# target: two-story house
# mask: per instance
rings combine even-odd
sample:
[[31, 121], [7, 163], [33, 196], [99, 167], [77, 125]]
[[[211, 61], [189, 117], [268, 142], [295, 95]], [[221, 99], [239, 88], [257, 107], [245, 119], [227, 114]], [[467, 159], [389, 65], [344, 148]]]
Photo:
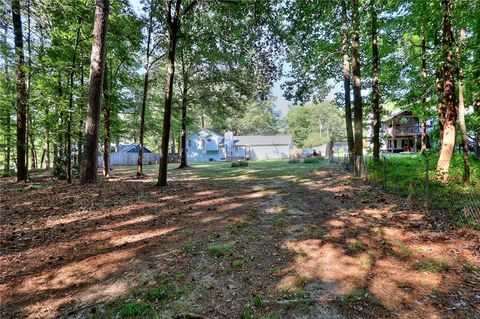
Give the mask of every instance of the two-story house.
[[251, 136], [235, 136], [230, 132], [223, 134], [211, 129], [203, 129], [187, 136], [187, 157], [188, 161], [199, 162], [246, 159], [254, 160], [277, 159], [288, 158], [293, 144], [291, 135]]
[[[383, 128], [385, 135], [386, 142], [383, 148], [384, 151], [388, 153], [415, 152], [421, 149], [421, 144], [422, 128], [418, 117], [414, 116], [411, 111], [400, 111], [393, 114], [383, 121]], [[427, 121], [427, 133], [430, 131], [431, 126], [431, 122]], [[429, 148], [428, 136], [427, 134], [427, 146]]]

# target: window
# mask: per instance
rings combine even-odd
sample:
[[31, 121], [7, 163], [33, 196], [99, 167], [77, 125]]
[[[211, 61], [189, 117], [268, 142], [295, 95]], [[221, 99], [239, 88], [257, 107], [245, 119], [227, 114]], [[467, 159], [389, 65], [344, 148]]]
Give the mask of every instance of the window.
[[188, 143], [188, 147], [191, 147], [192, 142], [189, 138]]
[[211, 142], [211, 137], [207, 137], [206, 141], [209, 142]]
[[200, 148], [202, 148], [202, 150], [205, 146], [205, 140], [202, 139], [200, 144]]

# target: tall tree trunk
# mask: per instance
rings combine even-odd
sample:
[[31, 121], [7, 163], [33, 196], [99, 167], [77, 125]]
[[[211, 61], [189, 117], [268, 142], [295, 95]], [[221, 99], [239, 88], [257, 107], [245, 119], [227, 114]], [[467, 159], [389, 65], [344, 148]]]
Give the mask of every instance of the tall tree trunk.
[[348, 24], [347, 5], [346, 0], [342, 0], [341, 5], [342, 5], [343, 31], [342, 45], [343, 61], [343, 74], [344, 88], [345, 110], [346, 128], [348, 148], [350, 154], [352, 154], [354, 149], [354, 140], [352, 122], [351, 97], [350, 70], [350, 63], [348, 41]]
[[445, 99], [445, 107], [446, 111], [444, 121], [444, 126], [442, 146], [439, 159], [437, 166], [437, 171], [443, 180], [448, 179], [451, 159], [455, 146], [456, 128], [455, 126], [457, 121], [458, 113], [458, 107], [454, 82], [455, 64], [453, 51], [454, 41], [453, 12], [453, 0], [442, 0], [443, 8], [443, 19], [442, 24], [443, 46], [444, 61], [443, 72], [443, 92]]
[[143, 151], [144, 145], [145, 123], [146, 104], [147, 100], [149, 81], [150, 59], [151, 52], [150, 51], [151, 41], [151, 37], [153, 30], [153, 0], [150, 4], [149, 23], [148, 27], [147, 42], [145, 68], [142, 99], [140, 119], [139, 142], [139, 151], [137, 163], [137, 176], [139, 177], [143, 175]]
[[[83, 120], [79, 120], [79, 127], [77, 139], [77, 150], [78, 148], [77, 162], [78, 166], [82, 161], [83, 155], [83, 133], [84, 125]], [[81, 66], [80, 85], [81, 88], [85, 87], [84, 86], [84, 66], [82, 62]], [[84, 59], [80, 58], [81, 62]], [[83, 100], [83, 96], [81, 100], [82, 102]], [[82, 110], [83, 112], [83, 107]]]
[[[474, 59], [476, 67], [473, 72], [474, 76], [472, 77], [474, 78], [473, 87], [477, 89], [473, 93], [474, 107], [474, 111], [476, 115], [480, 118], [480, 67], [478, 67], [480, 64], [480, 19], [477, 18], [474, 32], [475, 38]], [[475, 136], [475, 151], [476, 157], [480, 159], [480, 125], [477, 129]], [[477, 12], [479, 12], [480, 6], [477, 5]]]
[[353, 83], [354, 111], [354, 138], [355, 142], [354, 149], [354, 155], [359, 156], [363, 156], [363, 129], [362, 125], [363, 115], [363, 111], [361, 91], [361, 82], [360, 59], [360, 46], [359, 35], [360, 21], [358, 4], [358, 0], [352, 0], [352, 65]]
[[[426, 35], [424, 29], [422, 25], [421, 38], [421, 58], [422, 68], [421, 72], [422, 82], [422, 94], [421, 99], [422, 107], [423, 111], [426, 111], [427, 103], [427, 85], [426, 78], [427, 74], [426, 65]], [[421, 128], [422, 129], [421, 136], [421, 154], [425, 153], [427, 150], [427, 123], [424, 121], [422, 121]]]
[[[462, 135], [463, 156], [464, 164], [464, 168], [463, 181], [466, 185], [470, 180], [470, 167], [469, 156], [468, 141], [466, 125], [465, 120], [465, 104], [464, 100], [463, 77], [463, 71], [461, 67], [460, 63], [458, 63], [457, 71], [458, 85], [458, 118]], [[461, 47], [463, 46], [466, 33], [466, 28], [462, 27], [460, 33], [460, 37], [459, 42], [457, 48], [457, 57], [458, 61], [461, 61]]]
[[167, 79], [165, 96], [164, 101], [164, 111], [163, 126], [161, 146], [161, 155], [159, 169], [159, 174], [157, 186], [166, 186], [167, 182], [168, 150], [169, 146], [171, 121], [171, 116], [173, 92], [173, 87], [175, 64], [175, 55], [178, 33], [180, 29], [180, 14], [181, 0], [176, 0], [175, 12], [173, 16], [171, 11], [172, 7], [171, 0], [166, 0], [166, 15], [168, 28], [169, 42], [168, 40], [167, 63]]
[[437, 111], [439, 122], [438, 121], [439, 129], [439, 143], [440, 149], [443, 142], [443, 140], [445, 121], [446, 107], [445, 100], [443, 94], [444, 81], [442, 78], [442, 72], [440, 68], [439, 67], [436, 71], [435, 75], [437, 100]]
[[373, 122], [372, 124], [373, 128], [373, 156], [378, 159], [380, 156], [380, 136], [381, 114], [380, 104], [379, 83], [379, 53], [378, 49], [377, 28], [377, 16], [376, 1], [372, 0], [370, 2], [371, 19], [372, 53], [372, 100]]
[[111, 111], [109, 102], [109, 96], [108, 75], [107, 68], [109, 67], [105, 64], [103, 92], [103, 109], [104, 131], [103, 156], [103, 176], [108, 177], [110, 174], [110, 152], [111, 130]]
[[[16, 108], [14, 106], [14, 99], [12, 98], [12, 108], [8, 107], [8, 103], [5, 109], [4, 118], [2, 119], [4, 127], [4, 135], [5, 143], [3, 151], [4, 153], [4, 165], [3, 170], [5, 174], [10, 174], [10, 165], [11, 143], [11, 110]], [[7, 54], [4, 59], [5, 63], [4, 64], [5, 86], [9, 97], [12, 97], [10, 94], [11, 90], [10, 84], [11, 82], [9, 71], [9, 67], [7, 62]], [[4, 45], [7, 45], [7, 41], [8, 27], [6, 23], [4, 26], [3, 40], [2, 41]]]
[[60, 129], [55, 136], [54, 142], [53, 175], [58, 178], [65, 179], [66, 175], [64, 161], [64, 135], [62, 131], [64, 124], [64, 116], [60, 102], [63, 98], [63, 91], [61, 77], [61, 73], [58, 76], [57, 88], [57, 92], [58, 102], [55, 106], [56, 109], [54, 113], [58, 115], [58, 118], [56, 118], [57, 124]]
[[28, 169], [26, 165], [27, 147], [27, 134], [26, 130], [27, 120], [27, 94], [26, 79], [24, 69], [24, 59], [23, 38], [20, 1], [18, 0], [12, 0], [12, 17], [14, 33], [15, 54], [16, 60], [16, 93], [17, 121], [17, 181], [26, 181], [27, 179]]
[[32, 71], [31, 70], [31, 21], [30, 0], [26, 0], [27, 22], [27, 57], [27, 69], [28, 69], [26, 82], [27, 92], [27, 99], [26, 114], [27, 118], [26, 131], [26, 157], [27, 177], [28, 180], [28, 174], [29, 158], [28, 154], [29, 148], [29, 144], [31, 145], [30, 150], [31, 150], [32, 162], [31, 167], [32, 169], [36, 168], [34, 156], [35, 155], [34, 144], [35, 143], [31, 143], [31, 128], [32, 124], [30, 112], [30, 107], [28, 103], [30, 95], [30, 88]]
[[187, 144], [186, 139], [187, 117], [187, 105], [188, 83], [188, 75], [185, 68], [185, 63], [183, 54], [183, 50], [181, 55], [182, 63], [182, 90], [181, 113], [181, 132], [180, 136], [181, 140], [180, 147], [180, 162], [179, 169], [186, 168], [188, 167], [187, 158]]
[[105, 64], [106, 48], [106, 39], [108, 23], [109, 5], [109, 0], [96, 0], [95, 11], [95, 17], [93, 35], [93, 41], [91, 57], [89, 84], [89, 92], [85, 133], [84, 152], [82, 163], [80, 178], [80, 183], [83, 184], [96, 182], [97, 178], [97, 162], [98, 140], [100, 119], [101, 97], [103, 90], [103, 81]]
[[70, 88], [68, 113], [67, 122], [67, 135], [66, 133], [67, 145], [66, 155], [67, 157], [67, 182], [72, 184], [72, 124], [73, 118], [72, 114], [74, 110], [73, 105], [74, 78], [76, 65], [76, 60], [77, 52], [80, 41], [80, 28], [82, 20], [79, 17], [77, 30], [74, 50], [72, 58], [72, 62], [69, 79], [69, 84]]

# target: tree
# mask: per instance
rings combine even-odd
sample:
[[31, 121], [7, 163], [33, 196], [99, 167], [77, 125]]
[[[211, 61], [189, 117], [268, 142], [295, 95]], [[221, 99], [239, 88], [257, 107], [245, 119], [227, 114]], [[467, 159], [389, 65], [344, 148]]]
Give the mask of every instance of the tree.
[[378, 159], [380, 156], [380, 137], [381, 115], [380, 101], [379, 84], [379, 52], [378, 48], [377, 27], [377, 14], [376, 1], [372, 0], [370, 2], [371, 28], [371, 34], [372, 56], [372, 104], [373, 120], [372, 124], [373, 130], [373, 136], [372, 140], [373, 144], [373, 157]]
[[348, 42], [348, 36], [349, 24], [347, 12], [347, 0], [341, 0], [342, 10], [342, 17], [343, 21], [342, 30], [343, 34], [342, 43], [343, 65], [343, 75], [344, 97], [345, 112], [347, 140], [349, 152], [352, 153], [355, 145], [353, 133], [352, 122], [351, 99], [350, 67], [349, 47]]
[[344, 119], [342, 113], [335, 105], [330, 102], [325, 101], [318, 104], [311, 103], [306, 105], [299, 105], [292, 108], [287, 115], [285, 119], [287, 127], [287, 131], [293, 135], [293, 141], [298, 148], [318, 146], [330, 142], [340, 141], [344, 139], [346, 134]]
[[449, 170], [451, 159], [455, 145], [456, 131], [456, 124], [458, 116], [458, 105], [454, 79], [455, 69], [454, 44], [453, 8], [453, 0], [442, 0], [443, 8], [442, 30], [443, 62], [443, 93], [445, 104], [445, 112], [442, 114], [443, 118], [443, 128], [442, 145], [439, 160], [437, 166], [437, 171], [441, 176], [442, 179], [448, 179]]
[[194, 0], [185, 8], [183, 14], [181, 12], [181, 0], [177, 0], [172, 13], [172, 0], [166, 0], [166, 17], [168, 33], [167, 66], [167, 79], [164, 102], [164, 112], [163, 125], [159, 171], [157, 186], [167, 186], [167, 169], [170, 134], [173, 91], [173, 86], [175, 67], [175, 55], [179, 30], [180, 32], [181, 20], [193, 7], [197, 2]]
[[80, 181], [83, 184], [96, 182], [97, 178], [97, 156], [99, 129], [101, 100], [103, 89], [103, 81], [105, 65], [106, 49], [106, 40], [108, 23], [109, 5], [109, 0], [97, 0], [95, 6], [95, 17], [93, 35], [93, 41], [91, 57], [89, 83], [89, 91], [86, 126], [84, 136], [84, 158], [82, 163]]
[[[462, 135], [463, 158], [464, 162], [464, 169], [463, 180], [466, 185], [470, 180], [470, 171], [469, 152], [467, 130], [465, 120], [465, 103], [464, 96], [463, 73], [462, 66], [458, 64], [456, 71], [457, 71], [458, 87], [458, 118]], [[461, 53], [461, 48], [464, 44], [466, 33], [466, 28], [462, 27], [460, 33], [460, 37], [457, 48], [457, 57], [460, 61]]]
[[139, 152], [137, 164], [137, 176], [143, 176], [143, 150], [144, 146], [145, 124], [145, 117], [148, 93], [149, 83], [149, 79], [150, 71], [152, 67], [157, 60], [150, 61], [152, 56], [154, 53], [157, 46], [155, 43], [152, 47], [152, 36], [153, 30], [155, 26], [154, 14], [155, 10], [155, 0], [150, 0], [146, 9], [148, 10], [147, 35], [147, 40], [145, 52], [145, 60], [142, 98], [141, 105], [140, 118], [139, 141]]
[[354, 109], [354, 138], [355, 142], [353, 155], [358, 156], [363, 156], [363, 109], [361, 91], [361, 77], [360, 54], [360, 44], [359, 35], [360, 21], [358, 0], [352, 0], [352, 63], [353, 85]]
[[16, 64], [16, 87], [17, 129], [17, 181], [26, 181], [27, 177], [28, 169], [26, 164], [27, 150], [27, 90], [25, 72], [23, 40], [20, 0], [12, 0], [12, 19], [15, 38], [14, 37]]

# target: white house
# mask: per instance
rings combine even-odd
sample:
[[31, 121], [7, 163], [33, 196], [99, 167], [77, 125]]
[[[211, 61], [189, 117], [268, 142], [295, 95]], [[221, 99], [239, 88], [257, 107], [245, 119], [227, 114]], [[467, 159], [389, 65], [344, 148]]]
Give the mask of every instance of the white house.
[[187, 136], [187, 161], [196, 161], [200, 162], [213, 161], [225, 160], [225, 152], [223, 144], [224, 139], [224, 135], [221, 133], [213, 130], [207, 129], [202, 129], [201, 131], [191, 134]]
[[279, 159], [288, 158], [293, 145], [292, 136], [288, 135], [258, 136], [233, 136], [228, 132], [224, 134], [210, 129], [202, 129], [202, 130], [187, 136], [187, 156], [189, 161], [194, 161], [203, 162], [210, 161], [231, 160], [245, 158], [252, 160]]

